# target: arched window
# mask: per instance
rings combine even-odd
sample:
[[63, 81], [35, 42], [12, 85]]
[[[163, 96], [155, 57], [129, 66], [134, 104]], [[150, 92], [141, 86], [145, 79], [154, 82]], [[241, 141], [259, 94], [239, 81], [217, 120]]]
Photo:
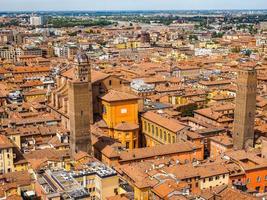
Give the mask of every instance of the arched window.
[[175, 140], [175, 136], [172, 136], [172, 143], [173, 143], [177, 142]]
[[147, 131], [147, 123], [148, 122], [144, 121], [144, 130]]

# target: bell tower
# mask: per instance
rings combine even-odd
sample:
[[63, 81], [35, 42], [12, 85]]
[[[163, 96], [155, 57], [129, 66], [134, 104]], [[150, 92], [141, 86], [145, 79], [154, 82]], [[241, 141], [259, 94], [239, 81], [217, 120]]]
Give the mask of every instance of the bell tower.
[[69, 109], [70, 131], [70, 143], [71, 153], [73, 157], [77, 151], [82, 151], [86, 152], [91, 154], [92, 150], [90, 130], [90, 125], [92, 118], [92, 97], [91, 76], [91, 72], [90, 63], [88, 58], [86, 54], [82, 53], [78, 53], [74, 60], [74, 78], [67, 83], [69, 88], [68, 93]]

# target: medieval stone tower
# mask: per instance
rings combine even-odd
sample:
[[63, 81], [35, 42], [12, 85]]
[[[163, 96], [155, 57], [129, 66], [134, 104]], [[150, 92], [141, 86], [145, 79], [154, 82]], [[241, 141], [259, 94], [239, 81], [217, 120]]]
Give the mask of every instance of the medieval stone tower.
[[254, 66], [245, 66], [240, 70], [238, 71], [237, 86], [236, 104], [235, 111], [234, 122], [233, 133], [234, 149], [245, 149], [249, 147], [253, 147], [254, 143], [254, 126], [256, 106], [256, 102], [257, 80], [257, 74]]
[[89, 60], [86, 54], [78, 53], [74, 60], [74, 78], [68, 82], [69, 86], [68, 92], [69, 108], [70, 132], [70, 145], [72, 157], [76, 152], [81, 151], [87, 152], [91, 155], [92, 150], [90, 130], [90, 125], [92, 118], [92, 97], [91, 74], [91, 70]]

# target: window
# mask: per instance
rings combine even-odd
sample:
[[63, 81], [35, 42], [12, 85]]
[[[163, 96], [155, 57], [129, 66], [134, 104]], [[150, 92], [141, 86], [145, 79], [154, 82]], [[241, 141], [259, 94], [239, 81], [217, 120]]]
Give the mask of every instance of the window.
[[260, 186], [256, 186], [258, 187], [255, 187], [255, 189], [258, 193], [260, 190]]
[[169, 132], [168, 137], [168, 143], [171, 143], [171, 136]]
[[106, 108], [103, 104], [102, 110], [103, 108], [103, 114], [106, 114]]
[[158, 137], [158, 127], [156, 127], [156, 137]]
[[112, 83], [112, 80], [109, 80], [109, 84], [111, 87]]
[[164, 132], [164, 140], [166, 143], [167, 139], [167, 135], [165, 130]]
[[219, 176], [216, 176], [215, 179], [218, 180], [219, 178]]
[[123, 114], [127, 113], [127, 109], [126, 108], [122, 108], [121, 110], [121, 114]]
[[114, 191], [115, 195], [118, 195], [118, 188], [115, 188]]
[[265, 177], [265, 180], [267, 180], [267, 174]]
[[149, 134], [151, 130], [150, 127], [150, 123], [148, 123], [148, 130]]
[[147, 130], [147, 123], [148, 122], [144, 121], [144, 128], [146, 132]]
[[83, 116], [83, 111], [81, 111], [81, 116]]
[[249, 183], [250, 183], [250, 178], [247, 178], [246, 182]]
[[154, 125], [152, 125], [152, 134], [154, 137]]
[[209, 181], [213, 181], [213, 177], [211, 177], [210, 176]]
[[160, 138], [162, 141], [163, 136], [162, 138], [162, 130], [160, 128]]
[[257, 178], [257, 182], [260, 182], [261, 181], [261, 177], [259, 175]]
[[126, 142], [126, 149], [129, 149], [129, 142]]

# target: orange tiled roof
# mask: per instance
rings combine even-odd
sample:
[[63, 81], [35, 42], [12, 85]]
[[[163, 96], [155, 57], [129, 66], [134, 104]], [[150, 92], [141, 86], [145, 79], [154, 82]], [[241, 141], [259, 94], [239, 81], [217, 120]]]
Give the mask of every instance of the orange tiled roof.
[[127, 122], [122, 122], [118, 124], [114, 127], [115, 130], [126, 131], [135, 130], [139, 128], [140, 127], [136, 124], [131, 123]]
[[107, 91], [109, 92], [100, 98], [103, 100], [109, 102], [118, 101], [135, 100], [139, 99], [139, 97], [135, 95], [119, 91], [113, 90], [109, 90], [111, 91]]
[[9, 148], [15, 147], [14, 146], [10, 140], [5, 136], [4, 135], [0, 135], [0, 149], [4, 149]]
[[152, 111], [148, 111], [142, 115], [142, 117], [167, 129], [175, 133], [179, 132], [180, 131], [186, 127], [182, 124], [182, 123], [177, 120], [171, 118], [167, 118], [162, 116], [161, 115], [156, 113]]

